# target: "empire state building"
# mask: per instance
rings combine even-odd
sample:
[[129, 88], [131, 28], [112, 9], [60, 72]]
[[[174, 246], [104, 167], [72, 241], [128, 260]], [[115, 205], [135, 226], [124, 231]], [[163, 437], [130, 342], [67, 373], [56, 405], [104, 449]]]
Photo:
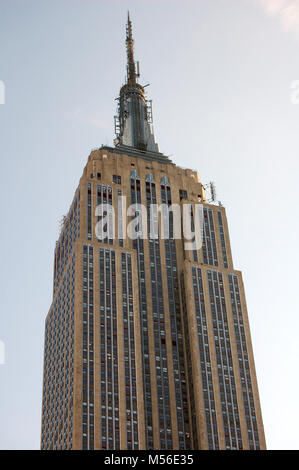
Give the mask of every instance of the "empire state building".
[[[128, 15], [126, 32], [127, 72], [126, 82], [120, 89], [115, 127], [116, 136], [113, 147], [103, 146], [91, 152], [68, 212], [64, 219], [54, 253], [53, 299], [45, 323], [44, 364], [41, 449], [135, 449], [265, 449], [265, 440], [242, 275], [233, 264], [225, 207], [215, 201], [214, 192], [201, 182], [197, 171], [179, 167], [160, 151], [155, 140], [152, 123], [152, 105], [139, 81], [139, 63], [135, 62], [131, 20]], [[201, 242], [190, 247], [188, 234], [183, 230], [185, 206], [190, 217], [190, 233], [199, 237]], [[167, 234], [162, 233], [162, 224], [168, 227]], [[201, 215], [196, 223], [197, 206]]]

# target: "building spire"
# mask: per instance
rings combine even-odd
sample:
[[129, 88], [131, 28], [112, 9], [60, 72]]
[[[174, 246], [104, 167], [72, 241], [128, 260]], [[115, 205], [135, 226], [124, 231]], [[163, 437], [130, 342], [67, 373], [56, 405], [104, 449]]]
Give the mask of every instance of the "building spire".
[[116, 146], [129, 147], [140, 150], [159, 153], [159, 149], [154, 137], [152, 126], [152, 110], [151, 101], [146, 99], [144, 87], [136, 81], [139, 76], [139, 66], [138, 61], [136, 68], [134, 58], [134, 42], [132, 34], [132, 24], [130, 18], [129, 11], [128, 13], [126, 31], [127, 67], [127, 78], [126, 83], [122, 86], [118, 100], [117, 116], [115, 116], [115, 128], [116, 138], [114, 142]]
[[129, 12], [128, 13], [126, 32], [126, 38], [127, 60], [127, 83], [131, 85], [137, 84], [136, 83], [136, 73], [134, 57], [134, 42], [132, 34], [132, 21], [131, 23]]

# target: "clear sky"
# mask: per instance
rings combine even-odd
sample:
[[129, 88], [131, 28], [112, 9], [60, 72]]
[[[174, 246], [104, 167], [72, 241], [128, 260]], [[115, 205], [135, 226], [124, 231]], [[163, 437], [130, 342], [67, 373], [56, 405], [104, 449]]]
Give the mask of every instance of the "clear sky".
[[299, 1], [286, 0], [0, 0], [0, 79], [5, 86], [5, 104], [0, 104], [1, 220], [0, 242], [1, 276], [0, 340], [6, 344], [6, 363], [0, 366], [0, 449], [39, 449], [44, 320], [51, 302], [54, 247], [61, 217], [66, 214], [91, 149], [104, 144], [112, 144], [114, 136], [113, 121], [119, 89], [125, 78], [125, 26], [127, 10], [131, 12], [136, 48], [136, 59], [140, 59], [141, 83], [149, 83], [148, 95], [153, 101], [155, 135], [161, 150], [180, 166], [197, 169], [203, 182], [215, 181], [219, 198], [227, 210], [235, 268], [243, 270], [267, 444], [269, 449], [299, 449], [298, 372], [299, 347], [298, 248], [299, 105], [291, 101], [291, 84], [299, 78]]

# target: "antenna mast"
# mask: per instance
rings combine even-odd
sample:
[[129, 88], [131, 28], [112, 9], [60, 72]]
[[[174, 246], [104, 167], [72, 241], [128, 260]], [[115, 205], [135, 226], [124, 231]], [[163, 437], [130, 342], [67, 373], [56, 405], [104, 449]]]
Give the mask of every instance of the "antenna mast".
[[[126, 31], [126, 37], [127, 59], [127, 83], [132, 85], [136, 84], [136, 73], [134, 57], [134, 42], [132, 34], [132, 24], [130, 19], [129, 12], [128, 13], [128, 17]], [[139, 63], [138, 65], [138, 75], [139, 73]]]

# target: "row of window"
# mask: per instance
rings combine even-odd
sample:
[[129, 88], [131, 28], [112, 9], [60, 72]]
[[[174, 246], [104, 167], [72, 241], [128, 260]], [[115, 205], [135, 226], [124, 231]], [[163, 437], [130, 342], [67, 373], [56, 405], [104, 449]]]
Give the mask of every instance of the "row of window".
[[116, 267], [115, 252], [108, 249], [100, 248], [99, 253], [99, 292], [100, 318], [100, 361], [101, 377], [100, 392], [101, 414], [101, 445], [102, 449], [120, 449], [119, 413], [119, 394], [118, 371], [118, 354], [117, 331], [117, 313], [116, 290]]
[[[98, 184], [96, 188], [97, 192], [97, 205], [102, 204], [107, 204], [112, 205], [112, 187], [108, 185], [102, 184]], [[113, 244], [113, 234], [109, 232], [109, 225], [108, 227], [108, 233], [107, 237], [104, 238], [104, 232], [101, 233], [101, 240], [106, 243]], [[99, 221], [100, 220], [100, 216], [99, 215], [98, 220]], [[101, 228], [104, 230], [104, 227]]]
[[221, 211], [217, 211], [218, 223], [220, 238], [221, 249], [222, 255], [223, 264], [225, 268], [228, 268], [228, 259], [227, 255], [226, 244], [224, 228]]
[[213, 328], [216, 359], [218, 372], [218, 379], [220, 394], [226, 448], [234, 450], [243, 448], [241, 432], [234, 370], [233, 366], [231, 344], [228, 323], [227, 313], [224, 290], [223, 276], [221, 272], [207, 270], [207, 275]]
[[127, 443], [127, 449], [138, 449], [138, 429], [137, 410], [136, 369], [135, 346], [135, 331], [134, 312], [133, 293], [132, 270], [132, 264], [131, 255], [127, 253], [121, 253], [121, 260], [122, 292], [123, 333], [124, 335], [124, 354], [125, 376], [126, 417]]
[[[121, 184], [121, 176], [117, 175], [113, 175], [112, 178], [113, 183], [117, 184]], [[101, 180], [102, 179], [102, 175], [101, 172], [97, 172], [96, 175], [97, 180]], [[90, 179], [93, 179], [95, 176], [95, 174], [93, 173], [90, 174]]]
[[[172, 347], [172, 355], [174, 380], [175, 392], [177, 421], [179, 444], [179, 449], [191, 449], [189, 417], [187, 396], [183, 344], [183, 337], [181, 321], [181, 311], [179, 294], [176, 246], [174, 238], [173, 215], [174, 214], [170, 213], [169, 222], [169, 239], [164, 239], [166, 273], [167, 275], [168, 297], [168, 301], [170, 320]], [[171, 190], [168, 181], [161, 185], [161, 200], [163, 204], [171, 205], [172, 201], [171, 194]]]
[[[141, 335], [142, 359], [143, 375], [144, 397], [145, 427], [145, 431], [146, 449], [154, 449], [152, 418], [152, 407], [151, 384], [151, 379], [149, 357], [149, 347], [147, 309], [147, 298], [145, 272], [144, 253], [144, 239], [138, 238], [133, 241], [133, 247], [136, 251], [137, 255], [138, 272], [139, 294], [140, 321]], [[140, 180], [136, 170], [133, 170], [131, 176], [131, 204], [141, 204], [141, 191]]]
[[[192, 441], [192, 449], [199, 449], [199, 440], [197, 430], [197, 414], [195, 402], [195, 396], [193, 382], [193, 375], [191, 353], [190, 340], [185, 341], [186, 355], [186, 375], [188, 379], [188, 384], [190, 404], [191, 419], [190, 422], [190, 437]], [[188, 317], [187, 304], [186, 297], [185, 280], [184, 273], [182, 270], [181, 277], [181, 288], [182, 298], [183, 316], [183, 320], [184, 332], [185, 338], [190, 338], [189, 334], [190, 332]]]
[[218, 259], [216, 243], [215, 227], [214, 226], [213, 213], [212, 209], [204, 207], [204, 226], [202, 251], [204, 264], [210, 264], [208, 265], [218, 266]]
[[[215, 224], [214, 226], [213, 210], [205, 207], [204, 212], [203, 239], [202, 251], [203, 263], [215, 266], [219, 265], [217, 250]], [[97, 205], [105, 203], [113, 205], [113, 190], [111, 186], [104, 184], [98, 184], [96, 188], [97, 194]], [[87, 185], [87, 239], [91, 240], [93, 238], [92, 227], [92, 216], [93, 210], [92, 203], [93, 199], [92, 192], [93, 187], [90, 181]], [[228, 268], [228, 259], [226, 247], [226, 243], [221, 211], [217, 212], [222, 259], [224, 267]], [[131, 201], [141, 204], [141, 192], [138, 200], [132, 195], [135, 191], [131, 182]], [[113, 244], [113, 233], [104, 238], [99, 238], [106, 243]], [[140, 181], [137, 171], [133, 169], [131, 176], [131, 181]], [[170, 187], [168, 179], [164, 176], [161, 181], [161, 188]], [[187, 199], [187, 191], [183, 190], [179, 190], [180, 194], [180, 199]], [[191, 208], [191, 230], [194, 231], [195, 224], [193, 212]], [[149, 174], [146, 177], [146, 183], [154, 183], [153, 175]], [[118, 184], [121, 184], [121, 177], [113, 174], [113, 181]], [[198, 255], [197, 250], [193, 250], [193, 261], [198, 262]], [[122, 205], [118, 207], [119, 214], [118, 215], [118, 220], [121, 220]], [[169, 203], [169, 200], [161, 197], [162, 203]], [[119, 246], [123, 246], [123, 239], [119, 239]], [[118, 196], [122, 195], [121, 189], [118, 189]], [[172, 211], [169, 216], [172, 217]], [[101, 219], [98, 216], [98, 221]]]
[[242, 392], [249, 445], [250, 450], [256, 450], [260, 449], [260, 445], [255, 408], [252, 385], [248, 354], [244, 324], [243, 314], [241, 304], [240, 292], [238, 283], [238, 279], [236, 275], [229, 274], [228, 277], [231, 303], [234, 327], [237, 350]]
[[[185, 190], [181, 189], [180, 188], [179, 193], [180, 200], [187, 200], [188, 198], [188, 192]], [[112, 182], [116, 184], [121, 184], [122, 180], [120, 175], [112, 175]], [[100, 180], [102, 179], [102, 175], [101, 172], [97, 172], [96, 175], [93, 173], [90, 173], [90, 179], [92, 179], [96, 177], [96, 179]], [[147, 175], [146, 176], [146, 180], [149, 181], [154, 181], [153, 175], [149, 174]], [[165, 179], [165, 177], [162, 177], [161, 182], [162, 185], [163, 183], [163, 179]]]
[[219, 442], [217, 424], [214, 391], [212, 376], [210, 352], [210, 347], [208, 337], [207, 322], [204, 297], [201, 269], [194, 267], [192, 269], [192, 277], [195, 308], [197, 328], [199, 348], [201, 374], [203, 391], [204, 408], [205, 412], [207, 435], [208, 446], [210, 450], [214, 450], [219, 449]]
[[74, 243], [76, 239], [80, 237], [80, 188], [78, 188], [75, 195], [74, 199], [68, 214], [62, 221], [62, 230], [58, 241], [55, 248], [54, 263], [54, 278], [53, 289], [54, 293], [64, 272], [64, 269], [68, 262], [69, 256], [71, 255]]
[[[241, 432], [234, 368], [232, 359], [231, 340], [229, 330], [224, 289], [224, 282], [222, 273], [215, 271], [207, 270], [207, 276], [208, 286], [217, 370], [225, 443], [227, 449], [243, 449], [243, 443]], [[201, 268], [193, 267], [191, 269], [197, 328], [198, 333], [202, 388], [206, 423], [208, 445], [210, 449], [218, 449], [219, 445], [212, 371], [211, 366], [210, 350], [203, 284]], [[247, 427], [249, 449], [259, 449], [260, 447], [253, 392], [244, 324], [238, 280], [236, 275], [229, 274], [228, 278], [236, 344], [237, 350], [245, 417]], [[196, 426], [192, 368], [190, 363], [188, 363], [189, 392], [191, 403], [193, 444], [196, 449], [198, 444], [196, 432]], [[182, 297], [185, 314], [184, 319], [185, 335], [189, 336], [189, 329], [183, 277], [182, 274]], [[186, 343], [188, 361], [190, 353], [188, 343]]]
[[82, 390], [82, 446], [83, 450], [94, 450], [94, 270], [93, 263], [94, 255], [92, 246], [83, 245], [83, 273], [82, 312], [82, 320], [83, 324], [82, 329], [82, 355], [83, 359]]
[[[165, 324], [164, 301], [163, 297], [160, 243], [158, 239], [148, 239], [150, 263], [150, 273], [152, 297], [152, 308], [154, 332], [154, 341], [156, 364], [156, 378], [157, 388], [158, 410], [160, 437], [160, 449], [172, 449], [172, 430], [170, 408], [168, 365], [167, 351], [165, 337], [166, 337]], [[156, 193], [156, 186], [154, 182], [146, 181], [146, 196], [148, 231], [150, 230], [151, 222], [150, 218], [151, 214], [150, 210], [151, 204], [157, 204]]]
[[72, 257], [64, 276], [55, 295], [49, 314], [46, 321], [44, 361], [43, 399], [42, 410], [42, 434], [41, 445], [42, 449], [72, 449], [73, 421], [73, 410], [74, 340], [74, 314], [75, 256], [73, 251]]

